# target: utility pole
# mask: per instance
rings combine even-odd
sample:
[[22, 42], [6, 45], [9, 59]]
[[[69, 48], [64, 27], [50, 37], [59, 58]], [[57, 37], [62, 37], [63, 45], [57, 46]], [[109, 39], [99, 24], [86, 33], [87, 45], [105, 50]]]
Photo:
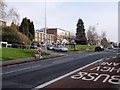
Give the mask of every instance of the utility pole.
[[44, 31], [45, 35], [45, 50], [47, 53], [47, 39], [46, 35], [47, 35], [46, 22], [46, 0], [45, 1], [45, 27]]

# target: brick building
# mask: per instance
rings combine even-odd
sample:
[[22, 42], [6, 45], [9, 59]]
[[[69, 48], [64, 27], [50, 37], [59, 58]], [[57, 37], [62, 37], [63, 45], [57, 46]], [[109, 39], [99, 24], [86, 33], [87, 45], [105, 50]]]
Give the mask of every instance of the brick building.
[[57, 43], [65, 43], [63, 42], [68, 43], [69, 43], [70, 36], [70, 32], [59, 28], [47, 28], [47, 32], [48, 34], [52, 34], [55, 35], [55, 39], [54, 42]]
[[[35, 33], [35, 41], [40, 43], [43, 42], [44, 44], [45, 40], [45, 33], [37, 30]], [[46, 34], [47, 42], [50, 43], [54, 43], [54, 39], [55, 35], [51, 34]]]

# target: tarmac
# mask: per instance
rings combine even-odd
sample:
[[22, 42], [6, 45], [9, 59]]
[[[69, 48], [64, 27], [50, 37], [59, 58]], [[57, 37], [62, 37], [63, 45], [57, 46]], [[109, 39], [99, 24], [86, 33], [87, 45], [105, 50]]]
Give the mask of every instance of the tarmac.
[[67, 74], [51, 81], [46, 83], [43, 85], [42, 85], [38, 87], [45, 88], [55, 88], [55, 90], [58, 88], [73, 88], [86, 89], [84, 88], [88, 89], [92, 89], [95, 90], [93, 89], [108, 90], [106, 89], [111, 90], [120, 90], [120, 66], [119, 59], [120, 61], [120, 56], [117, 56], [115, 57], [102, 59], [97, 62], [94, 63], [89, 65], [89, 66], [79, 69], [70, 74]]
[[[41, 56], [43, 57], [39, 59], [35, 59], [35, 57], [23, 58], [12, 60], [4, 61], [0, 60], [0, 67], [5, 66], [17, 64], [25, 63], [34, 61], [43, 60], [47, 59], [52, 58], [60, 57], [66, 55], [66, 53], [55, 52], [53, 51], [48, 50], [48, 53], [49, 51], [50, 55]], [[88, 52], [94, 51], [92, 50], [85, 50]]]
[[4, 61], [0, 61], [0, 66], [6, 66], [11, 65], [24, 63], [36, 61], [41, 60], [45, 60], [46, 59], [60, 57], [65, 55], [65, 54], [53, 52], [49, 51], [50, 55], [46, 55], [41, 57], [43, 58], [39, 58], [35, 59], [35, 57], [23, 58], [12, 60]]

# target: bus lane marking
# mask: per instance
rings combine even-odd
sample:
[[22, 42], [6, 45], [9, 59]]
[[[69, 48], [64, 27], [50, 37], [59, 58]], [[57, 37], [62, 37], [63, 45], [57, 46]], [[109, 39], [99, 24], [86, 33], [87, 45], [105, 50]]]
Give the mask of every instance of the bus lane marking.
[[90, 65], [94, 64], [103, 60], [104, 59], [100, 59], [98, 60], [97, 60], [93, 62], [82, 67], [71, 72], [66, 74], [54, 79], [40, 85], [32, 89], [33, 90], [39, 89], [49, 85], [53, 83], [66, 77], [79, 71], [85, 68], [90, 66]]
[[[72, 76], [71, 75], [71, 79], [78, 80], [83, 80], [90, 81], [99, 82], [99, 81], [102, 77], [102, 82], [104, 83], [108, 83], [116, 85], [120, 85], [120, 73], [119, 75], [120, 71], [120, 66], [119, 68], [120, 64], [120, 63], [112, 62], [113, 61], [110, 62], [104, 61], [99, 65], [89, 69], [91, 71], [95, 71], [95, 73], [94, 73], [82, 72], [81, 71], [76, 74]], [[109, 73], [116, 73], [114, 75], [110, 75]], [[101, 73], [96, 73], [97, 72], [103, 72], [100, 74]]]

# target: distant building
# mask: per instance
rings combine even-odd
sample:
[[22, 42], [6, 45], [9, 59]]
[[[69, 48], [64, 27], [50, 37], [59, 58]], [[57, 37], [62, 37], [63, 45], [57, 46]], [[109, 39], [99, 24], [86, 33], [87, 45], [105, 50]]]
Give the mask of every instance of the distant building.
[[6, 27], [6, 21], [0, 19], [0, 27]]
[[[45, 33], [41, 31], [37, 30], [36, 29], [35, 36], [35, 41], [39, 43], [42, 43], [43, 42], [44, 44], [45, 40]], [[46, 34], [47, 42], [48, 43], [54, 43], [54, 39], [55, 35], [51, 34]]]
[[48, 34], [52, 34], [55, 35], [55, 43], [69, 43], [70, 36], [70, 32], [59, 28], [47, 28], [47, 32]]
[[[48, 31], [46, 31], [47, 37], [46, 35], [47, 39], [47, 42], [50, 43], [61, 43], [59, 44], [69, 43], [70, 36], [70, 32], [59, 28], [47, 28], [46, 30]], [[43, 28], [39, 29], [41, 30], [36, 30], [35, 35], [35, 41], [42, 42], [44, 43], [45, 41], [45, 35], [44, 31], [45, 29]]]

